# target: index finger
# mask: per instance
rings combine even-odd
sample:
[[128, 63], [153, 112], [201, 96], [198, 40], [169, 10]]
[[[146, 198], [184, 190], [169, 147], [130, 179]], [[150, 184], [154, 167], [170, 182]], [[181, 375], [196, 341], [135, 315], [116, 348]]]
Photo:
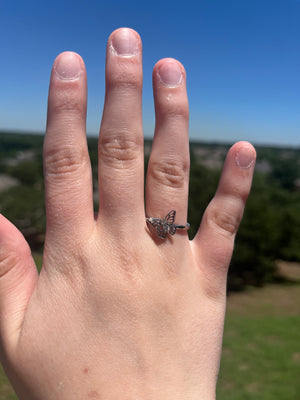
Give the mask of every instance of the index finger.
[[86, 73], [83, 61], [78, 54], [71, 52], [66, 52], [59, 55], [54, 63], [51, 75], [49, 91], [47, 126], [44, 144], [44, 165], [47, 226], [46, 240], [57, 241], [61, 244], [61, 239], [72, 238], [72, 240], [77, 237], [79, 232], [90, 233], [94, 223], [91, 167], [88, 152], [85, 127], [86, 122], [87, 92]]

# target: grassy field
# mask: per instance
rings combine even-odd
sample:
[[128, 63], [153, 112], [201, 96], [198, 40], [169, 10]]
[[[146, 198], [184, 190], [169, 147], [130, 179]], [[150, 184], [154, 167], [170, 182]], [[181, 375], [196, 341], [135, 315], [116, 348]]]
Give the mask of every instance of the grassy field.
[[[217, 400], [296, 400], [300, 398], [300, 383], [299, 379], [300, 361], [300, 343], [299, 339], [300, 325], [300, 269], [299, 265], [286, 264], [281, 266], [296, 283], [276, 284], [268, 285], [261, 289], [250, 289], [243, 293], [229, 294], [228, 302], [221, 367], [217, 392]], [[16, 400], [14, 393], [1, 368], [0, 373], [0, 400]]]
[[223, 344], [223, 350], [217, 394], [217, 400], [296, 400], [300, 398], [300, 383], [299, 379], [300, 361], [300, 343], [299, 339], [300, 325], [300, 283], [292, 285], [269, 285], [262, 289], [253, 289], [241, 294], [234, 294], [229, 297]]

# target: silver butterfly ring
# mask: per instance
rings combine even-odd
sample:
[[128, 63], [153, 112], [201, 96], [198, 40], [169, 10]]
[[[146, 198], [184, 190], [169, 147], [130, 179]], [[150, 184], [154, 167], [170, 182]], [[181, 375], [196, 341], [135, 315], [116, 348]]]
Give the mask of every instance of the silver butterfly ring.
[[177, 230], [187, 230], [190, 228], [190, 224], [188, 222], [184, 225], [178, 225], [174, 223], [175, 221], [176, 210], [171, 210], [164, 218], [160, 219], [161, 218], [148, 217], [146, 218], [146, 222], [155, 229], [157, 234], [161, 239], [165, 239], [166, 238], [168, 234], [173, 235], [175, 234]]

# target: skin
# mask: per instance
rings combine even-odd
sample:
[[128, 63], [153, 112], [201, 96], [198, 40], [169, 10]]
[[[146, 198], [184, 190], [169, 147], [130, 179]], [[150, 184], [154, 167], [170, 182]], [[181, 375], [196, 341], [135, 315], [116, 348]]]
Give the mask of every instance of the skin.
[[144, 201], [144, 169], [142, 118], [142, 41], [135, 31], [123, 28], [113, 32], [108, 41], [106, 63], [106, 94], [99, 139], [99, 214], [95, 217], [93, 207], [92, 177], [85, 132], [87, 83], [84, 62], [76, 53], [62, 53], [55, 60], [50, 79], [47, 127], [44, 148], [45, 191], [47, 222], [43, 267], [39, 277], [27, 243], [21, 234], [4, 216], [0, 215], [0, 335], [1, 361], [20, 399], [34, 400], [89, 399], [214, 399], [220, 359], [226, 299], [226, 277], [236, 234], [250, 189], [255, 160], [255, 150], [248, 142], [238, 142], [229, 150], [215, 197], [208, 206], [195, 238], [190, 242], [186, 231], [181, 231], [163, 241], [146, 227], [145, 215], [162, 218], [172, 209], [177, 210], [176, 223], [185, 224], [187, 216], [189, 168], [188, 121], [189, 117], [185, 69], [174, 59], [161, 59], [154, 67], [153, 82], [156, 117], [155, 135], [147, 175]]

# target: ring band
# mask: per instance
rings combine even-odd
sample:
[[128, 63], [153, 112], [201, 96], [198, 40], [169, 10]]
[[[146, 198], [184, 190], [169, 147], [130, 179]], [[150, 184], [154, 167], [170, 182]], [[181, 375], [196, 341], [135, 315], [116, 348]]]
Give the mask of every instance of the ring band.
[[160, 219], [161, 218], [147, 217], [146, 220], [147, 224], [152, 227], [156, 230], [156, 234], [162, 239], [166, 238], [168, 234], [173, 235], [175, 234], [177, 230], [187, 230], [190, 228], [190, 224], [188, 222], [184, 225], [174, 224], [175, 220], [176, 210], [171, 210], [164, 218]]

